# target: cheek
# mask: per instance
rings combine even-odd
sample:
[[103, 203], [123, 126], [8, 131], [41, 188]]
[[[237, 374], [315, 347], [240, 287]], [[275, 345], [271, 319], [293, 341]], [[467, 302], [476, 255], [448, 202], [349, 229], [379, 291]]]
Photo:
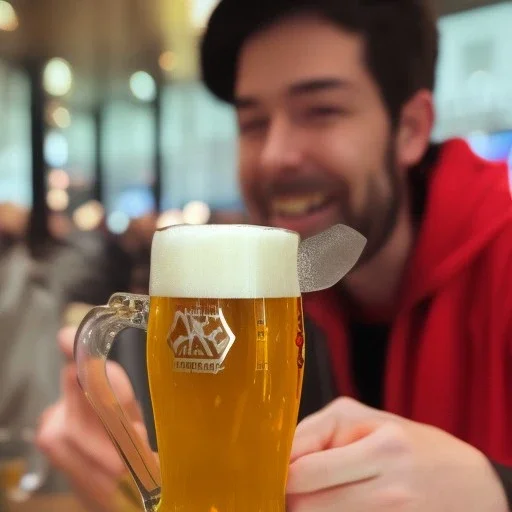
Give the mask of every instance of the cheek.
[[338, 174], [345, 184], [350, 208], [353, 212], [362, 212], [367, 208], [368, 194], [368, 183], [376, 179], [380, 180], [385, 177], [387, 162], [387, 145], [389, 141], [387, 126], [384, 119], [378, 123], [373, 117], [373, 125], [364, 115], [350, 120], [340, 126], [336, 133], [331, 134], [321, 145], [322, 150], [318, 152], [319, 158], [323, 158], [325, 163], [332, 172]]
[[251, 160], [248, 155], [247, 151], [240, 147], [239, 148], [239, 155], [238, 159], [239, 171], [239, 178], [241, 182], [246, 181], [250, 178]]
[[368, 186], [375, 178], [384, 172], [384, 163], [377, 158], [375, 153], [371, 151], [367, 151], [359, 153], [359, 157], [354, 163], [354, 172], [352, 177], [350, 201], [353, 211], [360, 213], [364, 211], [368, 208]]
[[240, 147], [239, 151], [238, 176], [241, 192], [248, 207], [251, 207], [256, 193], [255, 189], [257, 182], [257, 167], [247, 151]]
[[336, 176], [343, 184], [343, 188], [346, 192], [345, 200], [349, 201], [351, 211], [358, 211], [363, 204], [365, 197], [365, 184], [368, 178], [368, 169], [371, 169], [368, 164], [369, 152], [364, 150], [356, 138], [349, 134], [345, 136], [339, 134], [335, 137], [331, 137], [317, 145], [316, 156], [316, 160], [321, 168], [329, 171], [332, 176]]

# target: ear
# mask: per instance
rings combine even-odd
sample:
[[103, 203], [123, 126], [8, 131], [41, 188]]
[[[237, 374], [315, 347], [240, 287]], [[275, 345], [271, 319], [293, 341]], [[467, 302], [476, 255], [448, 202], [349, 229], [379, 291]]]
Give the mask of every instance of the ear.
[[402, 109], [397, 132], [396, 147], [397, 162], [400, 167], [407, 169], [419, 163], [427, 150], [429, 144], [434, 122], [434, 102], [432, 92], [427, 90], [420, 90], [406, 103]]

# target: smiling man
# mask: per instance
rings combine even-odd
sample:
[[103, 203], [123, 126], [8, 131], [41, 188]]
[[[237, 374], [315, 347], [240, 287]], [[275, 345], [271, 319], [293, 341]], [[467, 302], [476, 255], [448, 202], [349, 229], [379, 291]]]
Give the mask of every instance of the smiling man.
[[[240, 57], [234, 102], [238, 113], [240, 132], [240, 163], [241, 177], [246, 202], [255, 221], [298, 231], [304, 236], [309, 236], [337, 222], [347, 222], [370, 237], [370, 257], [380, 248], [395, 225], [401, 193], [394, 160], [394, 151], [390, 137], [392, 126], [370, 73], [362, 66], [363, 48], [360, 37], [342, 32], [322, 19], [297, 17], [254, 36], [243, 49]], [[344, 54], [340, 64], [336, 64], [340, 50]], [[305, 30], [309, 38], [302, 38]]]
[[512, 421], [512, 294], [507, 283], [512, 273], [512, 204], [506, 168], [479, 160], [460, 139], [433, 146], [431, 136], [434, 121], [433, 90], [438, 47], [436, 21], [426, 0], [264, 0], [252, 3], [222, 0], [212, 16], [202, 44], [203, 79], [213, 93], [236, 108], [239, 127], [240, 181], [253, 222], [296, 230], [306, 238], [336, 223], [346, 223], [368, 237], [368, 245], [357, 268], [344, 279], [340, 288], [305, 298], [305, 313], [310, 322], [302, 414], [306, 418], [297, 429], [288, 488], [290, 510], [355, 511], [507, 511], [506, 492], [510, 493], [510, 470], [498, 464], [512, 465], [512, 445], [509, 434]]
[[[506, 512], [512, 492], [512, 394], [512, 204], [506, 167], [479, 160], [461, 139], [434, 146], [430, 141], [434, 118], [433, 93], [438, 41], [435, 20], [424, 0], [221, 0], [209, 23], [202, 44], [203, 79], [213, 93], [236, 108], [239, 127], [240, 181], [248, 209], [254, 223], [296, 229], [304, 238], [341, 221], [360, 231], [369, 239], [363, 258], [338, 288], [303, 298], [308, 327], [304, 388], [288, 483], [288, 512], [370, 512], [386, 510], [401, 512]], [[123, 465], [77, 385], [75, 365], [71, 362], [64, 375], [61, 401], [43, 416], [38, 444], [67, 476], [90, 510], [109, 511]], [[132, 389], [121, 369], [110, 380], [125, 406], [137, 411]], [[70, 354], [74, 334], [66, 332], [60, 342]], [[131, 417], [141, 431], [140, 413]]]

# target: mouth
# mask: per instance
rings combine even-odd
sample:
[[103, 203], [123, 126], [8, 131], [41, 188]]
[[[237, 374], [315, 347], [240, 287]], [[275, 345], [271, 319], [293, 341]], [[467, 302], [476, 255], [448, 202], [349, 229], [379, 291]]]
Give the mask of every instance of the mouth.
[[303, 237], [307, 237], [322, 231], [340, 220], [339, 201], [336, 196], [321, 192], [302, 193], [299, 194], [280, 196], [275, 196], [269, 205], [269, 216], [268, 221], [270, 225], [298, 232]]
[[318, 212], [329, 206], [334, 201], [333, 197], [321, 192], [310, 193], [291, 196], [275, 197], [270, 204], [270, 209], [272, 216], [291, 219], [304, 217]]

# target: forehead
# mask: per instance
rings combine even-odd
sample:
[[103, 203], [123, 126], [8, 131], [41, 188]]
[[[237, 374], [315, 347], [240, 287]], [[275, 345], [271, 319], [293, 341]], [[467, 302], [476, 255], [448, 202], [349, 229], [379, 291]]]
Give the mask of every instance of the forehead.
[[283, 20], [257, 33], [248, 39], [242, 48], [239, 57], [235, 87], [236, 96], [256, 95], [260, 96], [284, 93], [290, 85], [317, 77], [338, 79], [360, 85], [365, 81], [371, 80], [364, 61], [364, 42], [362, 36], [345, 30], [334, 24], [311, 15], [302, 15]]

